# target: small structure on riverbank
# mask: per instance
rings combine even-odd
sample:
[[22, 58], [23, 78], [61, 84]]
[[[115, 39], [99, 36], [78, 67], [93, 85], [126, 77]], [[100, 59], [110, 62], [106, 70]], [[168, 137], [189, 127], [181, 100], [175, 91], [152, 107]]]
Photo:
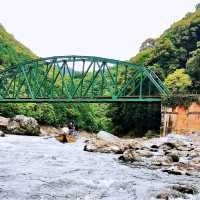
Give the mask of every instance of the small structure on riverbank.
[[163, 135], [165, 135], [169, 133], [174, 133], [188, 135], [195, 132], [200, 132], [200, 105], [196, 103], [192, 102], [188, 108], [187, 108], [183, 106], [178, 106], [174, 108], [164, 108], [163, 113], [162, 111], [163, 117]]

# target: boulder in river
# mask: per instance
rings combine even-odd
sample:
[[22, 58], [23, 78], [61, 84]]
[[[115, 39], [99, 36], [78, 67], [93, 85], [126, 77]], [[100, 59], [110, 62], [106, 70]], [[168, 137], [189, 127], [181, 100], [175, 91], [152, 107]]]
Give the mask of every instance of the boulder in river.
[[164, 192], [159, 193], [156, 197], [156, 199], [165, 200], [175, 200], [175, 199], [179, 200], [188, 199], [186, 195], [187, 194], [182, 193], [172, 189], [173, 190], [171, 190]]
[[128, 149], [132, 149], [136, 150], [141, 148], [144, 146], [136, 140], [130, 140], [132, 139], [127, 140], [125, 139], [121, 139], [109, 133], [104, 131], [100, 131], [95, 138], [94, 138], [87, 140], [84, 149], [86, 151], [92, 152], [111, 153], [122, 154]]
[[198, 191], [195, 187], [190, 185], [185, 185], [180, 184], [172, 186], [172, 189], [181, 193], [188, 194], [192, 194], [193, 195], [197, 193], [198, 193]]
[[119, 161], [120, 160], [128, 162], [136, 162], [134, 161], [140, 162], [142, 157], [141, 158], [140, 154], [133, 150], [129, 149], [125, 151], [122, 156], [119, 157]]
[[167, 155], [171, 160], [173, 162], [179, 162], [179, 158], [178, 153], [174, 152], [176, 153], [173, 152], [171, 152], [168, 154]]
[[150, 150], [146, 149], [142, 150], [144, 149], [137, 150], [131, 149], [129, 149], [125, 151], [122, 156], [119, 157], [120, 160], [133, 162], [136, 161], [141, 161], [141, 158], [150, 158], [154, 155], [153, 154]]
[[84, 151], [94, 152], [107, 153], [122, 153], [122, 145], [121, 147], [120, 143], [114, 143], [103, 140], [97, 139], [91, 139], [87, 141], [84, 147]]
[[113, 142], [116, 143], [114, 142], [119, 142], [120, 140], [120, 138], [112, 134], [105, 131], [100, 131], [97, 135], [97, 137], [98, 139], [113, 143]]
[[172, 164], [172, 162], [170, 158], [166, 156], [156, 156], [152, 158], [151, 161], [151, 165], [156, 166], [161, 166], [159, 167], [167, 166], [171, 166]]
[[5, 137], [5, 133], [4, 132], [0, 130], [0, 137]]
[[191, 173], [186, 169], [183, 167], [173, 166], [166, 169], [161, 170], [164, 172], [167, 172], [168, 174], [179, 175], [191, 175]]
[[16, 116], [10, 119], [7, 126], [7, 130], [10, 134], [27, 135], [31, 135], [36, 136], [40, 134], [40, 127], [38, 123], [35, 119], [31, 117], [27, 117], [23, 115], [16, 115]]
[[170, 187], [165, 189], [166, 191], [159, 193], [156, 197], [156, 199], [168, 200], [173, 199], [191, 199], [191, 195], [194, 195], [198, 193], [198, 189], [192, 185], [180, 183], [176, 183], [175, 185], [171, 186]]
[[125, 147], [127, 146], [123, 145], [123, 144], [121, 139], [116, 136], [113, 135], [109, 133], [104, 131], [100, 131], [97, 135], [96, 138], [91, 139], [86, 142], [84, 149], [86, 151], [93, 152], [110, 153], [123, 153]]
[[0, 130], [4, 131], [5, 132], [6, 132], [8, 123], [10, 119], [11, 118], [7, 118], [0, 116]]

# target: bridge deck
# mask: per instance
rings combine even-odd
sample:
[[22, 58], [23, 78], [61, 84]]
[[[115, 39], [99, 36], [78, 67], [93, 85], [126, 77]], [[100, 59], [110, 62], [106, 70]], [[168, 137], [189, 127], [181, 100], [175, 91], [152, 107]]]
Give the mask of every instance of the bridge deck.
[[5, 103], [46, 103], [57, 103], [61, 102], [66, 103], [104, 103], [123, 102], [161, 102], [161, 98], [158, 96], [142, 96], [144, 97], [136, 96], [122, 97], [118, 98], [114, 98], [110, 96], [100, 96], [98, 97], [93, 98], [89, 97], [85, 97], [77, 98], [79, 97], [67, 98], [61, 98], [57, 99], [51, 98], [38, 98], [34, 99], [28, 98], [22, 98], [18, 99], [12, 98], [0, 99], [0, 102]]

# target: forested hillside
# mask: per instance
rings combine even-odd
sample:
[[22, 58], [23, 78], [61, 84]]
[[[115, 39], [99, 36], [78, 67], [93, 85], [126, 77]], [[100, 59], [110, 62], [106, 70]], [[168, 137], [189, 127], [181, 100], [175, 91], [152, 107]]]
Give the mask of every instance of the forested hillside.
[[[195, 13], [187, 13], [185, 17], [179, 21], [175, 23], [158, 38], [154, 40], [154, 45], [149, 46], [148, 40], [143, 43], [143, 47], [141, 52], [140, 52], [134, 57], [130, 59], [130, 62], [144, 65], [154, 70], [170, 89], [172, 89], [174, 93], [184, 92], [188, 92], [190, 93], [194, 91], [196, 92], [200, 91], [200, 6], [197, 4]], [[184, 79], [183, 77], [180, 81], [175, 81], [178, 79], [179, 80], [179, 76], [184, 77], [185, 75], [189, 75]], [[180, 82], [182, 83], [179, 85]]]
[[[62, 126], [70, 121], [74, 121], [77, 126], [82, 129], [90, 131], [97, 131], [100, 129], [107, 128], [109, 124], [109, 119], [104, 115], [106, 114], [105, 110], [107, 110], [107, 105], [100, 106], [96, 104], [66, 104], [62, 103], [58, 104], [46, 104], [48, 103], [38, 104], [33, 103], [25, 104], [20, 103], [16, 104], [0, 104], [0, 115], [8, 117], [12, 117], [17, 114], [22, 114], [36, 118], [39, 122], [43, 124], [47, 124], [57, 126]], [[37, 58], [37, 56], [22, 44], [15, 39], [13, 35], [9, 34], [1, 24], [0, 27], [0, 64], [1, 70], [6, 67], [10, 67], [14, 64], [22, 62], [26, 60]]]
[[[200, 93], [200, 4], [196, 6], [196, 11], [192, 13], [187, 13], [184, 18], [176, 22], [157, 39], [150, 38], [144, 41], [141, 46], [138, 54], [130, 59], [131, 63], [143, 65], [153, 70], [164, 82], [174, 96], [182, 94]], [[128, 104], [122, 104], [120, 105], [112, 106], [111, 111], [109, 112], [112, 119], [114, 131], [120, 133], [129, 132], [132, 134], [144, 134], [148, 130], [159, 130], [159, 113], [154, 111], [147, 107]], [[119, 122], [123, 119], [122, 123]]]
[[36, 55], [30, 50], [22, 44], [15, 39], [13, 35], [9, 34], [1, 24], [0, 25], [0, 65], [9, 66], [9, 65], [18, 63], [28, 59], [32, 59], [36, 58]]

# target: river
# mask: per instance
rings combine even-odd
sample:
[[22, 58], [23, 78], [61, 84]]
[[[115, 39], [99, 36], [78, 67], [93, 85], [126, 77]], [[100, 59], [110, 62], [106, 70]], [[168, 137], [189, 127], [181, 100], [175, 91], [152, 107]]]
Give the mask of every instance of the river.
[[[64, 144], [57, 142], [54, 138], [46, 139], [40, 137], [22, 136], [15, 136], [9, 135], [0, 139], [0, 200], [67, 200], [97, 200], [101, 199], [106, 200], [147, 200], [154, 199], [155, 195], [169, 187], [175, 183], [187, 183], [199, 185], [199, 179], [191, 176], [181, 176], [169, 175], [158, 170], [152, 170], [145, 168], [136, 168], [128, 166], [117, 161], [118, 155], [96, 153], [92, 153], [83, 151], [83, 139], [71, 144]], [[197, 196], [190, 199], [199, 199]]]

